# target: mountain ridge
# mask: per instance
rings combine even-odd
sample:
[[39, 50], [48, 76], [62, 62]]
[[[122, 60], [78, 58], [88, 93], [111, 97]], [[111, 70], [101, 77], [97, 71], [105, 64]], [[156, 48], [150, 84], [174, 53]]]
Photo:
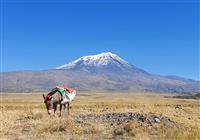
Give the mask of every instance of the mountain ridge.
[[174, 76], [162, 76], [149, 73], [127, 62], [121, 58], [117, 55], [110, 52], [105, 52], [100, 54], [94, 55], [84, 56], [69, 63], [59, 66], [54, 69], [45, 70], [39, 71], [22, 71], [5, 73], [0, 73], [0, 77], [3, 79], [2, 90], [4, 92], [13, 92], [17, 91], [19, 92], [44, 91], [49, 90], [55, 86], [61, 84], [74, 87], [78, 90], [95, 91], [120, 91], [143, 92], [156, 92], [163, 93], [161, 92], [178, 93], [195, 93], [200, 91], [200, 82], [198, 81], [189, 80], [185, 78]]

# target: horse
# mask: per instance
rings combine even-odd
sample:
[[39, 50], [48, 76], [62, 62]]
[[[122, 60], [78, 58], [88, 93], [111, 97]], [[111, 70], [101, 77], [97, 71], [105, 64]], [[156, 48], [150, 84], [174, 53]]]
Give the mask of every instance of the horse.
[[52, 92], [48, 93], [45, 97], [45, 94], [43, 94], [43, 97], [46, 108], [49, 115], [51, 116], [52, 110], [54, 110], [54, 117], [57, 109], [58, 103], [60, 108], [59, 111], [60, 109], [60, 113], [59, 115], [61, 118], [62, 114], [62, 107], [64, 107], [64, 113], [66, 109], [66, 105], [67, 103], [68, 114], [70, 114], [70, 103], [73, 99], [74, 98], [76, 94], [76, 90], [75, 90], [71, 93], [68, 94], [72, 94], [70, 95], [74, 94], [73, 97], [73, 98], [69, 98], [68, 102], [64, 103], [66, 104], [61, 104], [62, 98], [61, 94], [59, 92], [55, 92], [55, 93]]

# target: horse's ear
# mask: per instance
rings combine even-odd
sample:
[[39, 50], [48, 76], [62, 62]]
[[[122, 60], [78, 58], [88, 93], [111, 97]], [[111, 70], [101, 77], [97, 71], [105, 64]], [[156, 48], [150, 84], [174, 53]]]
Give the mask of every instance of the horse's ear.
[[45, 100], [45, 95], [43, 93], [43, 97]]

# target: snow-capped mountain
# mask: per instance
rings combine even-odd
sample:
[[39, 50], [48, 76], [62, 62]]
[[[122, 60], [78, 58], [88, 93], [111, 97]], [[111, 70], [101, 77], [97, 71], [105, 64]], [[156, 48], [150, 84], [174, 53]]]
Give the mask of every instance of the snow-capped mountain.
[[101, 67], [110, 65], [114, 65], [120, 67], [122, 66], [129, 67], [131, 66], [124, 60], [117, 55], [110, 52], [103, 52], [105, 53], [101, 53], [97, 55], [94, 55], [84, 56], [74, 61], [67, 64], [65, 64], [56, 68], [57, 69], [70, 69], [74, 68], [78, 66], [95, 67]]
[[149, 92], [182, 93], [191, 93], [200, 92], [200, 85], [199, 81], [196, 81], [178, 77], [166, 76], [162, 76], [149, 73], [127, 62], [115, 54], [109, 52], [105, 52], [100, 54], [94, 55], [84, 56], [76, 60], [64, 65], [58, 67], [54, 69], [39, 71], [28, 71], [8, 72], [0, 73], [0, 78], [3, 82], [2, 87], [2, 91], [7, 92], [29, 92], [36, 91], [49, 90], [57, 85], [62, 84], [76, 88], [77, 90], [92, 91], [122, 91]]

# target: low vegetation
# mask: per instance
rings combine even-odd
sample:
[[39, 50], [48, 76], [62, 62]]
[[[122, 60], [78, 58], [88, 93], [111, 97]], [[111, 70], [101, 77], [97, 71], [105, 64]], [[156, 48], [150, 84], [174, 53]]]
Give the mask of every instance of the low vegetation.
[[43, 103], [42, 93], [20, 94], [6, 94], [1, 94], [1, 102], [0, 106], [1, 110], [0, 119], [1, 124], [0, 134], [0, 138], [5, 140], [10, 139], [20, 140], [35, 139], [76, 139], [137, 139], [152, 140], [156, 139], [165, 140], [196, 140], [200, 139], [200, 100], [190, 99], [185, 99], [167, 98], [163, 95], [133, 93], [135, 94], [125, 93], [88, 93], [90, 94], [80, 93], [72, 103], [70, 115], [68, 115], [66, 110], [64, 115], [60, 118], [57, 111], [56, 116], [50, 118], [47, 114], [46, 109]]

